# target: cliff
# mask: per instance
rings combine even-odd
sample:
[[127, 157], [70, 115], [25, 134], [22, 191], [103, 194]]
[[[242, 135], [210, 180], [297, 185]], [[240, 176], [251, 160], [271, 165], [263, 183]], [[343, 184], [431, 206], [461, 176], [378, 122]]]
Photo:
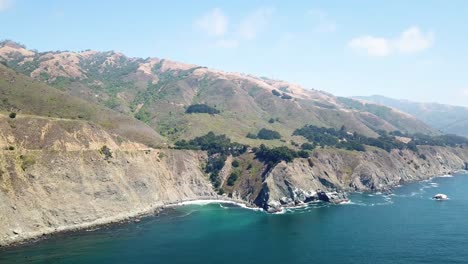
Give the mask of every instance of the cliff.
[[[56, 119], [49, 120], [32, 116], [18, 117], [12, 121], [0, 115], [0, 223], [0, 246], [6, 244], [63, 230], [68, 230], [116, 221], [150, 211], [165, 204], [189, 199], [216, 197], [209, 181], [201, 169], [206, 158], [204, 153], [191, 151], [161, 150], [149, 149], [140, 144], [118, 138], [87, 122]], [[105, 152], [104, 146], [110, 150]]]
[[[20, 115], [14, 119], [0, 115], [0, 223], [0, 246], [56, 232], [84, 228], [121, 220], [153, 211], [159, 207], [185, 200], [218, 198], [203, 168], [207, 158], [204, 152], [184, 150], [153, 149], [110, 133], [86, 121], [81, 121]], [[250, 153], [244, 154], [241, 167], [248, 164], [252, 167], [250, 176], [243, 175], [230, 191], [235, 199], [240, 199], [268, 210], [285, 198], [292, 200], [304, 199], [303, 195], [321, 190], [373, 191], [386, 189], [395, 185], [443, 174], [463, 168], [468, 160], [468, 149], [419, 146], [419, 155], [408, 150], [387, 152], [372, 148], [365, 152], [357, 152], [333, 149], [316, 149], [309, 159], [296, 159], [290, 163], [280, 163], [269, 171]], [[224, 181], [233, 169], [229, 158], [222, 172]]]
[[332, 149], [316, 150], [309, 159], [297, 159], [291, 163], [280, 163], [271, 171], [263, 182], [262, 191], [259, 195], [258, 206], [268, 209], [279, 202], [284, 197], [294, 200], [303, 193], [313, 193], [319, 190], [370, 191], [385, 191], [396, 185], [426, 179], [434, 176], [452, 173], [457, 170], [465, 169], [465, 163], [468, 159], [468, 149], [427, 146], [419, 146], [419, 154], [406, 150], [393, 150], [389, 153], [379, 148], [364, 152], [360, 152]]

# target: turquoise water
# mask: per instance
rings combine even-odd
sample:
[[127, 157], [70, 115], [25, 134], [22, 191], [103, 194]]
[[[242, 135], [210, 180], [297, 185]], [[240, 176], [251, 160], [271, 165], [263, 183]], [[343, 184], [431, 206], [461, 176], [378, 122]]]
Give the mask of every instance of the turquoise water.
[[[429, 181], [410, 184], [396, 189], [393, 195], [354, 194], [350, 196], [352, 203], [347, 205], [333, 205], [319, 204], [278, 215], [270, 215], [260, 212], [227, 205], [191, 205], [165, 211], [162, 216], [145, 218], [138, 224], [130, 223], [89, 232], [81, 232], [63, 235], [26, 246], [0, 251], [0, 263], [199, 263], [387, 263], [468, 263], [468, 174], [450, 178], [435, 178]], [[434, 201], [429, 198], [436, 193], [446, 193], [451, 199], [446, 201]]]

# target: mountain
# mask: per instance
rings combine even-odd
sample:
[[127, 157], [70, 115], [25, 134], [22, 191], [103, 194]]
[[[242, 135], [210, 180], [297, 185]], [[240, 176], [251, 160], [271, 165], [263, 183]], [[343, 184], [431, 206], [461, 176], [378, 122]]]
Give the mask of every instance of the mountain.
[[59, 232], [87, 228], [156, 212], [165, 206], [198, 199], [220, 199], [233, 201], [275, 212], [288, 207], [319, 199], [320, 191], [386, 191], [393, 186], [448, 173], [468, 167], [468, 139], [441, 134], [409, 114], [381, 105], [332, 95], [322, 91], [309, 90], [287, 82], [237, 73], [230, 73], [158, 58], [130, 58], [118, 52], [37, 52], [12, 41], [3, 41], [0, 45], [0, 200], [0, 246]]
[[[349, 131], [376, 138], [380, 130], [389, 132], [397, 130], [410, 133], [438, 134], [435, 130], [410, 115], [376, 104], [362, 104], [357, 101], [336, 97], [326, 92], [303, 88], [297, 85], [286, 82], [237, 73], [230, 73], [199, 66], [155, 58], [130, 58], [119, 52], [98, 52], [89, 50], [80, 52], [39, 52], [27, 49], [23, 46], [10, 41], [5, 41], [0, 44], [0, 59], [7, 66], [36, 80], [41, 81], [72, 96], [79, 97], [91, 103], [100, 105], [144, 122], [170, 141], [203, 135], [210, 131], [225, 134], [237, 142], [253, 145], [265, 144], [274, 145], [284, 145], [280, 140], [267, 141], [255, 140], [245, 137], [249, 133], [256, 133], [264, 127], [279, 132], [283, 140], [301, 140], [291, 135], [294, 130], [306, 124], [340, 129], [343, 125]], [[186, 114], [187, 109], [194, 104], [201, 104], [217, 110], [218, 114]]]
[[374, 95], [372, 96], [358, 96], [354, 98], [383, 105], [394, 108], [413, 115], [427, 124], [445, 133], [455, 134], [468, 137], [468, 108], [459, 106], [455, 106], [436, 103], [423, 103], [406, 100], [402, 100], [394, 99], [378, 95]]

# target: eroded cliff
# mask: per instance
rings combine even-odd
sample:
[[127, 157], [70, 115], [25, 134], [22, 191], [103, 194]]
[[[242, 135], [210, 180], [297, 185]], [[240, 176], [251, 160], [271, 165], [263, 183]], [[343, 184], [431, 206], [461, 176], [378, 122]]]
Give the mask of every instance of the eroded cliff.
[[[88, 227], [120, 220], [150, 212], [164, 205], [186, 200], [218, 198], [204, 170], [207, 157], [204, 152], [186, 150], [152, 149], [105, 131], [90, 122], [29, 116], [20, 116], [14, 119], [0, 115], [0, 223], [0, 246], [54, 232]], [[463, 168], [468, 160], [468, 149], [420, 146], [417, 154], [408, 150], [386, 152], [380, 149], [368, 148], [367, 152], [361, 152], [332, 149], [315, 149], [309, 159], [296, 159], [290, 163], [280, 163], [270, 170], [250, 153], [237, 158], [241, 164], [238, 168], [231, 167], [231, 158], [222, 172], [224, 185], [228, 191], [224, 198], [231, 196], [266, 209], [276, 206], [287, 198], [291, 201], [304, 198], [304, 194], [324, 190], [335, 190], [362, 191], [383, 190], [398, 184], [444, 174]], [[249, 171], [241, 176], [232, 187], [225, 184], [233, 169]]]

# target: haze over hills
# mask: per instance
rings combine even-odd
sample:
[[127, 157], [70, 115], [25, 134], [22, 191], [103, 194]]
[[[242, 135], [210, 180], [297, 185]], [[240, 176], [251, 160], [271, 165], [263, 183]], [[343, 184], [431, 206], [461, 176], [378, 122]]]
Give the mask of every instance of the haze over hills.
[[445, 133], [450, 133], [468, 137], [468, 108], [460, 106], [455, 106], [436, 103], [424, 103], [405, 100], [394, 99], [378, 95], [374, 95], [372, 96], [355, 96], [354, 98], [376, 103], [397, 109], [410, 114], [416, 117], [431, 126]]
[[[255, 133], [262, 128], [266, 128], [278, 131], [285, 140], [294, 139], [291, 135], [294, 130], [306, 124], [310, 124], [338, 129], [345, 125], [347, 130], [376, 138], [380, 129], [389, 132], [397, 130], [410, 133], [438, 134], [435, 130], [413, 117], [386, 107], [373, 104], [362, 104], [356, 101], [343, 98], [339, 98], [325, 92], [305, 89], [297, 85], [286, 82], [237, 73], [230, 73], [158, 58], [130, 58], [119, 52], [99, 52], [90, 50], [79, 52], [37, 52], [12, 41], [5, 41], [0, 44], [0, 59], [10, 68], [72, 95], [143, 121], [169, 140], [175, 140], [203, 135], [210, 131], [226, 134], [236, 141], [253, 145], [264, 143], [276, 145], [283, 144], [277, 140], [264, 142], [246, 138], [247, 133]], [[216, 109], [219, 114], [186, 114], [187, 107], [195, 104], [203, 104]]]

